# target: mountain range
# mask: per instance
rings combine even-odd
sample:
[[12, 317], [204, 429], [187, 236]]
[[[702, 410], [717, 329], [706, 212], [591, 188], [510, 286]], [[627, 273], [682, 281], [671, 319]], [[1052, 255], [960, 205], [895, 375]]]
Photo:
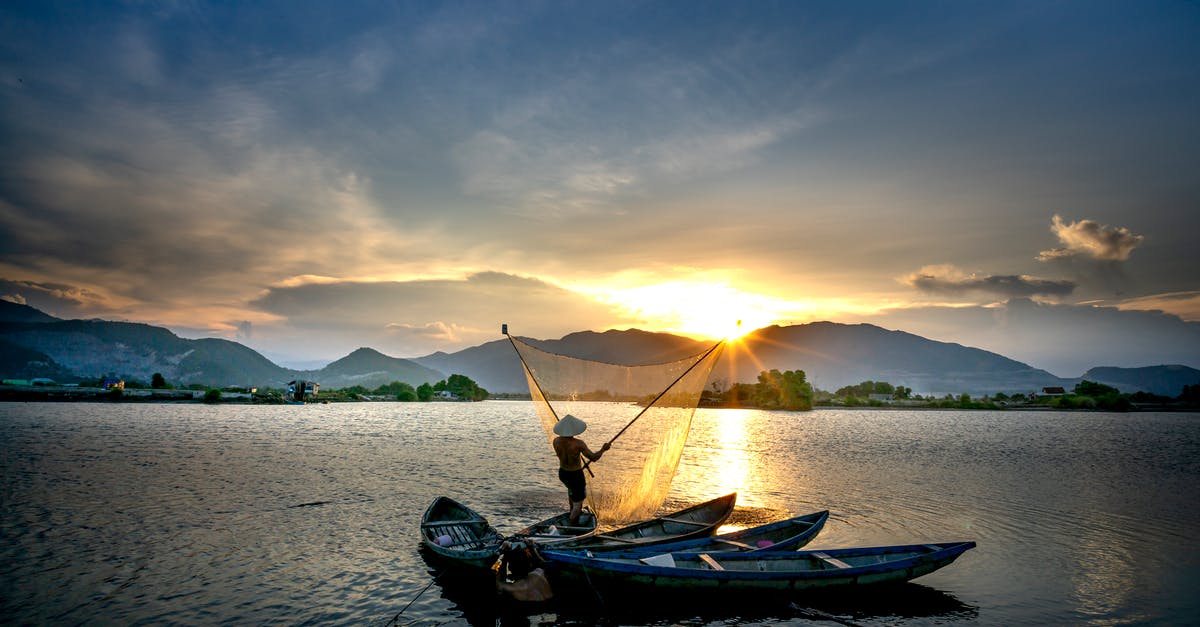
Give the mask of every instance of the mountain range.
[[[519, 359], [506, 338], [451, 353], [440, 352], [408, 359], [387, 356], [372, 348], [361, 348], [317, 370], [299, 370], [282, 367], [242, 344], [222, 339], [183, 339], [164, 328], [138, 323], [97, 320], [61, 320], [25, 305], [0, 300], [0, 376], [6, 379], [48, 378], [63, 382], [114, 376], [148, 382], [155, 372], [177, 385], [280, 387], [295, 379], [315, 380], [329, 390], [358, 384], [371, 389], [390, 382], [434, 383], [452, 374], [463, 374], [493, 393], [526, 393], [528, 389]], [[816, 387], [830, 391], [869, 380], [903, 385], [922, 395], [1026, 393], [1053, 386], [1069, 389], [1083, 379], [1114, 386], [1124, 392], [1144, 391], [1171, 397], [1179, 395], [1183, 385], [1200, 384], [1200, 370], [1182, 365], [1164, 365], [1139, 368], [1095, 367], [1076, 378], [1063, 378], [992, 352], [870, 325], [820, 322], [799, 325], [763, 327], [727, 345], [709, 380], [727, 386], [736, 382], [755, 382], [761, 370], [802, 370]], [[698, 354], [712, 344], [675, 335], [633, 330], [573, 333], [556, 340], [520, 338], [547, 351], [581, 358], [632, 365], [658, 363]]]

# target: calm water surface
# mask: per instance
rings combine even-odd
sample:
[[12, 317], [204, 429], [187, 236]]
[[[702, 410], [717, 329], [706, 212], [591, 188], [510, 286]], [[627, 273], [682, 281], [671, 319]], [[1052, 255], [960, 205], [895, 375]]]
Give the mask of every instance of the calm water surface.
[[[473, 404], [343, 404], [296, 406], [0, 403], [0, 620], [6, 624], [329, 624], [384, 625], [399, 615], [399, 624], [511, 624], [512, 616], [493, 612], [489, 594], [451, 581], [417, 549], [419, 516], [433, 498], [444, 493], [471, 505], [507, 533], [565, 508], [554, 459], [529, 402], [491, 401]], [[631, 608], [612, 603], [578, 613], [535, 613], [519, 617], [523, 624], [831, 624], [812, 611], [852, 624], [1163, 624], [1200, 624], [1200, 414], [820, 410], [804, 413], [701, 409], [666, 506], [671, 509], [737, 490], [739, 506], [726, 529], [829, 508], [832, 520], [809, 548], [972, 540], [979, 546], [946, 568], [887, 593], [868, 592], [783, 606]]]

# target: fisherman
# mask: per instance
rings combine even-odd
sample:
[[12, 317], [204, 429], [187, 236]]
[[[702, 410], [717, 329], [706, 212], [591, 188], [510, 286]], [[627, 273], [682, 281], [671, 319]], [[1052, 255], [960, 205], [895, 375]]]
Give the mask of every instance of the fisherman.
[[605, 442], [599, 451], [594, 452], [580, 439], [576, 437], [585, 431], [587, 426], [584, 421], [568, 413], [555, 424], [553, 431], [558, 436], [553, 441], [553, 447], [560, 463], [558, 474], [561, 482], [567, 487], [570, 511], [569, 519], [572, 526], [577, 526], [582, 512], [583, 504], [586, 499], [586, 481], [583, 469], [583, 458], [593, 461], [599, 460], [604, 452], [610, 449], [611, 443]]
[[553, 597], [553, 592], [544, 570], [541, 566], [541, 559], [534, 547], [524, 541], [504, 541], [500, 548], [500, 557], [496, 569], [496, 586], [497, 590], [508, 595], [515, 601], [530, 602], [550, 601]]

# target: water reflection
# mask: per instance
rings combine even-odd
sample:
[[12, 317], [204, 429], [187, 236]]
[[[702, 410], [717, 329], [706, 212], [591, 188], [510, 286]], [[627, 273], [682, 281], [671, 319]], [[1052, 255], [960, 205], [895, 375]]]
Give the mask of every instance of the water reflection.
[[[1127, 606], [1132, 590], [1129, 584], [1135, 576], [1133, 556], [1114, 534], [1108, 533], [1101, 535], [1088, 525], [1081, 525], [1082, 536], [1079, 540], [1075, 575], [1071, 578], [1074, 588], [1073, 593], [1080, 613], [1086, 617], [1091, 624], [1109, 624], [1114, 622], [1114, 613]], [[1118, 621], [1124, 623], [1127, 619]]]
[[730, 410], [721, 413], [716, 422], [716, 435], [717, 441], [713, 443], [714, 458], [710, 460], [714, 476], [709, 478], [715, 483], [714, 492], [724, 494], [735, 492], [746, 495], [750, 464], [747, 448], [747, 436], [746, 423], [748, 415], [748, 410]]
[[832, 516], [811, 549], [976, 539], [980, 547], [954, 565], [901, 587], [767, 603], [649, 601], [647, 609], [576, 589], [580, 607], [525, 615], [497, 604], [492, 585], [441, 579], [416, 550], [420, 514], [435, 496], [449, 495], [469, 504], [507, 534], [564, 509], [565, 499], [544, 432], [527, 401], [472, 404], [375, 404], [291, 407], [0, 403], [0, 562], [6, 565], [0, 612], [10, 624], [107, 623], [134, 624], [383, 624], [404, 608], [401, 623], [496, 624], [588, 621], [589, 612], [620, 624], [771, 624], [815, 621], [808, 609], [870, 624], [931, 624], [980, 617], [989, 624], [1193, 624], [1199, 613], [1200, 552], [1190, 539], [1199, 535], [1200, 425], [1194, 415], [1003, 412], [817, 411], [808, 413], [699, 410], [664, 511], [737, 490], [738, 506], [728, 523], [743, 526], [828, 508]]

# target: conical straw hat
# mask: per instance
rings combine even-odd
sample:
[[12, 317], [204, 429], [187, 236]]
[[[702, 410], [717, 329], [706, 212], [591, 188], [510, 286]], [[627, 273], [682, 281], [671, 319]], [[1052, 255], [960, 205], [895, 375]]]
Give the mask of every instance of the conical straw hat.
[[582, 433], [586, 430], [587, 426], [585, 422], [568, 413], [555, 424], [553, 431], [556, 435], [569, 437], [578, 435]]

